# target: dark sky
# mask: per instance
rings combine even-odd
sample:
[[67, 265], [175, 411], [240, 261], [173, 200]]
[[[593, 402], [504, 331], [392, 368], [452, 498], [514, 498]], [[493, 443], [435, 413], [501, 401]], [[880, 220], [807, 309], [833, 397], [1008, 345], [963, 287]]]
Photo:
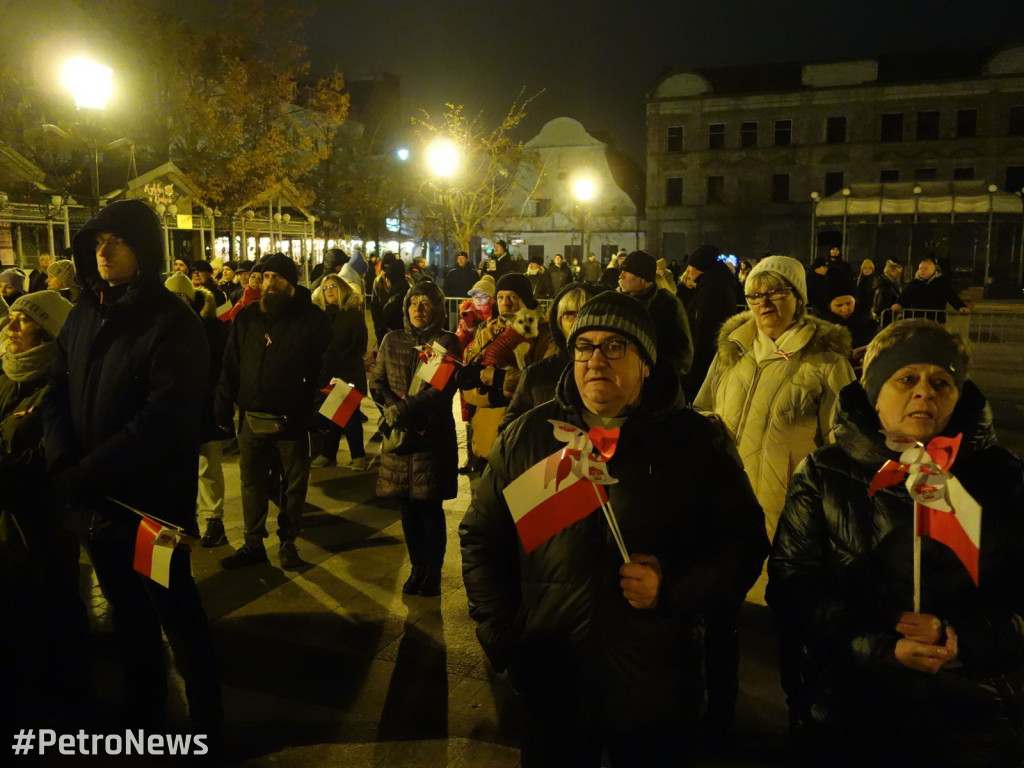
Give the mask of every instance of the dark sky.
[[[605, 0], [291, 0], [314, 11], [308, 41], [315, 66], [326, 68], [336, 65], [352, 75], [383, 69], [401, 77], [404, 110], [411, 115], [420, 107], [436, 110], [447, 100], [465, 104], [473, 113], [482, 108], [497, 119], [523, 85], [529, 93], [547, 89], [531, 107], [523, 138], [531, 136], [546, 121], [562, 115], [578, 118], [590, 132], [608, 132], [636, 161], [643, 161], [644, 97], [664, 71], [723, 65], [832, 60], [911, 51], [957, 50], [1024, 42], [1024, 14], [1013, 0], [817, 0], [635, 0], [628, 2]], [[151, 0], [187, 16], [199, 17], [207, 3], [197, 0]]]

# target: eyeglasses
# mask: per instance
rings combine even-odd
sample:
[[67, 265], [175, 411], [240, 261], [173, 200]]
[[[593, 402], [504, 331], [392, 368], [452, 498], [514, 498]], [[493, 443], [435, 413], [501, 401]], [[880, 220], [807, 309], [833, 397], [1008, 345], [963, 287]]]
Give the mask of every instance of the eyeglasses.
[[578, 311], [567, 311], [560, 314], [559, 317], [560, 320], [567, 319], [571, 321], [575, 321], [578, 316]]
[[607, 360], [611, 361], [623, 358], [626, 354], [629, 343], [626, 339], [609, 339], [598, 345], [583, 342], [576, 342], [573, 347], [573, 358], [575, 362], [589, 362], [593, 357], [596, 350], [600, 349], [602, 356]]
[[783, 299], [792, 292], [792, 288], [776, 288], [764, 293], [750, 294], [745, 295], [746, 302], [752, 306], [760, 303], [766, 299], [771, 302], [776, 302]]
[[124, 240], [116, 235], [109, 235], [105, 236], [101, 235], [97, 235], [96, 238], [95, 247], [97, 251], [107, 245], [119, 245], [124, 244]]

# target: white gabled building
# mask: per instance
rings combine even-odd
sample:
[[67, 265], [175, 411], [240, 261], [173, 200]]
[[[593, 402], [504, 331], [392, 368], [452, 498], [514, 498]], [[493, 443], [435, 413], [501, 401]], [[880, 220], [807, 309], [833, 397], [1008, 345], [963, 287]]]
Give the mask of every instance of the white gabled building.
[[[632, 250], [644, 247], [643, 223], [637, 205], [616, 180], [610, 163], [606, 144], [588, 134], [580, 122], [567, 116], [548, 121], [537, 135], [524, 145], [525, 151], [536, 154], [537, 164], [524, 163], [512, 191], [507, 199], [511, 215], [490, 220], [490, 227], [495, 239], [504, 239], [511, 244], [511, 250], [525, 258], [540, 256], [548, 264], [557, 252], [569, 259], [592, 251], [602, 258], [621, 249]], [[577, 181], [583, 179], [591, 183], [592, 197], [587, 201], [580, 201], [574, 191]]]

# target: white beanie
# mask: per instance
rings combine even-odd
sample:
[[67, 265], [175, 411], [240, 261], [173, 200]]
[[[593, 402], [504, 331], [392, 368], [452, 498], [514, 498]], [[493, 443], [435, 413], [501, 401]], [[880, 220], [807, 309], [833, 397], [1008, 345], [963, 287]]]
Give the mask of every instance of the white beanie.
[[10, 307], [11, 312], [17, 311], [23, 313], [40, 326], [52, 337], [57, 337], [73, 305], [58, 293], [50, 290], [45, 290], [24, 295], [15, 300]]
[[760, 281], [759, 274], [765, 272], [772, 272], [782, 277], [794, 288], [800, 299], [806, 303], [807, 299], [806, 274], [803, 265], [796, 259], [785, 256], [772, 255], [762, 259], [753, 267], [747, 276], [744, 288], [749, 294], [754, 286]]
[[180, 272], [175, 272], [165, 281], [164, 286], [173, 293], [185, 295], [191, 302], [195, 297], [195, 287], [189, 278]]

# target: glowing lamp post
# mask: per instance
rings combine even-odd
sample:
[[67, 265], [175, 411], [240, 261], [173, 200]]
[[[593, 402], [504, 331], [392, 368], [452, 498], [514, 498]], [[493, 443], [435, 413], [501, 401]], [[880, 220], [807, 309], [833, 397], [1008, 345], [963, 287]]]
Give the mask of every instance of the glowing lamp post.
[[[459, 167], [460, 159], [459, 151], [454, 142], [446, 139], [437, 139], [427, 147], [426, 156], [427, 164], [432, 174], [439, 179], [447, 180], [454, 176]], [[443, 244], [443, 262], [445, 273], [448, 268], [448, 255], [447, 200], [449, 187], [447, 183], [443, 188], [439, 187], [442, 212]]]
[[[111, 94], [113, 85], [112, 69], [79, 56], [68, 61], [63, 68], [62, 77], [64, 85], [71, 93], [79, 109], [101, 110], [105, 108]], [[94, 137], [91, 143], [92, 157], [91, 175], [93, 206], [93, 214], [98, 212], [100, 200], [98, 170], [98, 144]]]
[[586, 222], [587, 204], [594, 200], [599, 192], [599, 186], [597, 180], [589, 174], [580, 173], [571, 182], [572, 195], [578, 204], [580, 221], [579, 226], [581, 238], [581, 252], [579, 258], [580, 263], [583, 264], [589, 250], [589, 236], [587, 232]]

